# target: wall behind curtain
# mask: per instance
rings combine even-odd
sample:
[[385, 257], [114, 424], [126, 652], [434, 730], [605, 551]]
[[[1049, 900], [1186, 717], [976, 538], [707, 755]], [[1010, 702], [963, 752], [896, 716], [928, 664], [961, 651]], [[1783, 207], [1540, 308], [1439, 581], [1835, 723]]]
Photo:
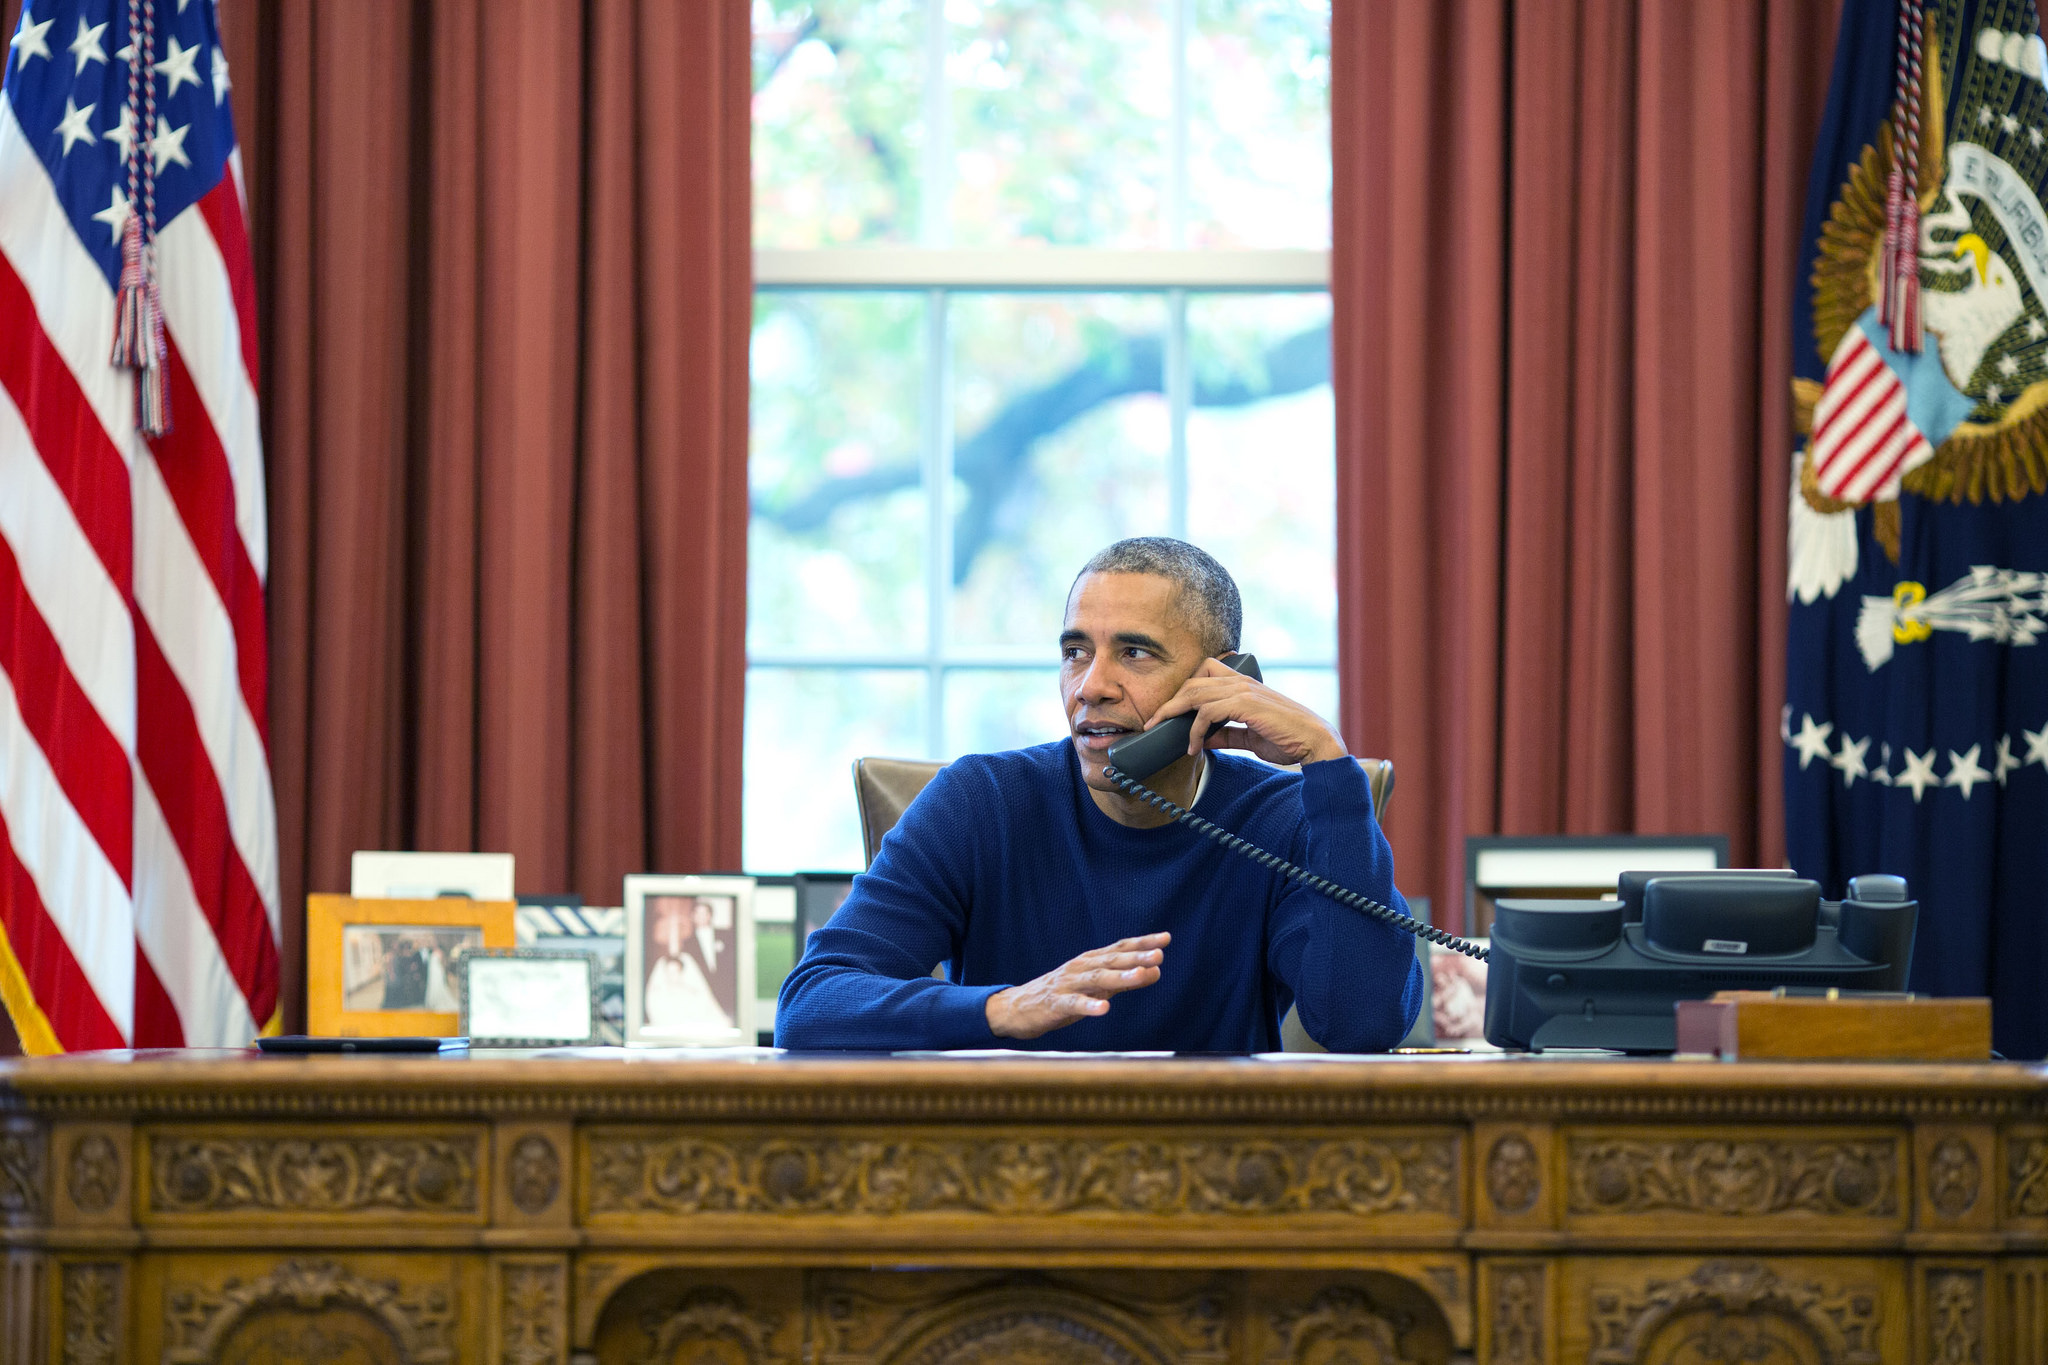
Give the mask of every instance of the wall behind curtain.
[[543, 0], [235, 0], [227, 23], [256, 223], [272, 534], [272, 752], [283, 850], [286, 962], [297, 970], [304, 893], [347, 889], [348, 854], [364, 847], [512, 851], [521, 891], [578, 891], [592, 904], [617, 904], [625, 872], [737, 867], [744, 667], [747, 349], [751, 315], [748, 12], [746, 4]]
[[1333, 7], [1334, 290], [1343, 728], [1355, 751], [1394, 758], [1401, 790], [1388, 819], [1405, 889], [1458, 916], [1466, 834], [1726, 832], [1737, 865], [1783, 862], [1778, 722], [1783, 693], [1784, 526], [1791, 453], [1788, 313], [1807, 170], [1826, 86], [1839, 0], [1522, 0], [1377, 1]]

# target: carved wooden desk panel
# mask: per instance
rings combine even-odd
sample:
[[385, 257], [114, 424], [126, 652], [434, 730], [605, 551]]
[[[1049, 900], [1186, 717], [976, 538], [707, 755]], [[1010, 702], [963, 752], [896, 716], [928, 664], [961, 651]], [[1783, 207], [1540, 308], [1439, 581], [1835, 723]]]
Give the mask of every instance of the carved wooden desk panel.
[[198, 1052], [62, 1058], [0, 1066], [0, 1342], [6, 1365], [535, 1365], [806, 1361], [822, 1364], [1373, 1362], [1990, 1362], [2048, 1364], [2048, 1068], [2015, 1065], [1925, 1066], [1389, 1058], [1355, 1062], [562, 1059], [537, 1057], [267, 1059]]

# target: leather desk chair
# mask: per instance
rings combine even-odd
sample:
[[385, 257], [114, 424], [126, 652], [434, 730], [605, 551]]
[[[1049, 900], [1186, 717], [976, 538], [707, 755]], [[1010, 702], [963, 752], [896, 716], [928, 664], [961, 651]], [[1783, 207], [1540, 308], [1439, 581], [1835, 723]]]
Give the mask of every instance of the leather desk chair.
[[[938, 762], [871, 757], [854, 760], [853, 773], [866, 859], [871, 866], [885, 835], [899, 821], [904, 811], [943, 766]], [[1366, 771], [1376, 813], [1382, 820], [1394, 787], [1394, 769], [1390, 760], [1365, 758], [1357, 760]], [[1316, 1052], [1325, 1050], [1305, 1033], [1292, 1006], [1280, 1026], [1284, 1051]]]

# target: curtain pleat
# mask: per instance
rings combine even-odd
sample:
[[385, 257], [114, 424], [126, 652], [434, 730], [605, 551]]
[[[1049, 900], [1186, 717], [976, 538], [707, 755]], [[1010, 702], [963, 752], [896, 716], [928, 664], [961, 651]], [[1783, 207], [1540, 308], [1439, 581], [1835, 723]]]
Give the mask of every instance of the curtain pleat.
[[1806, 165], [1822, 105], [1838, 0], [1737, 0], [1697, 6], [1650, 0], [1454, 0], [1426, 6], [1374, 0], [1333, 7], [1334, 355], [1338, 444], [1340, 646], [1345, 732], [1356, 751], [1394, 758], [1401, 788], [1388, 825], [1409, 893], [1431, 896], [1455, 924], [1463, 895], [1466, 835], [1725, 832], [1738, 863], [1783, 861], [1776, 736], [1783, 688], [1783, 537], [1790, 449], [1788, 313]]
[[738, 866], [745, 597], [747, 344], [750, 324], [748, 7], [738, 0], [696, 5], [477, 0], [366, 4], [257, 3], [240, 38], [258, 72], [252, 171], [266, 356], [264, 402], [272, 517], [273, 740], [291, 964], [301, 961], [296, 913], [306, 892], [346, 888], [350, 852], [370, 848], [510, 850], [522, 892], [578, 892], [589, 904], [617, 904], [625, 872], [729, 869]]

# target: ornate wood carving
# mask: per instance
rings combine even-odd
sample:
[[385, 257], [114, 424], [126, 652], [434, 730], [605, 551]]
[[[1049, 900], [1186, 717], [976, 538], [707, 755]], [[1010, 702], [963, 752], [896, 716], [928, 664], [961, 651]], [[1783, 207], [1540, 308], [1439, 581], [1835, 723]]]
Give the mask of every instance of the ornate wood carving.
[[157, 1212], [177, 1214], [251, 1212], [329, 1216], [375, 1211], [465, 1213], [478, 1208], [475, 1138], [302, 1137], [157, 1137], [151, 1140], [151, 1205]]
[[1543, 1365], [1545, 1344], [1545, 1266], [1540, 1263], [1496, 1264], [1489, 1270], [1493, 1294], [1490, 1328], [1491, 1342], [1490, 1359], [1497, 1365]]
[[66, 1178], [68, 1191], [74, 1205], [83, 1212], [96, 1213], [106, 1210], [113, 1202], [120, 1188], [120, 1157], [114, 1143], [102, 1133], [88, 1133], [78, 1138], [71, 1146]]
[[1534, 1205], [1541, 1186], [1541, 1175], [1535, 1147], [1520, 1133], [1508, 1133], [1495, 1140], [1488, 1156], [1486, 1174], [1488, 1192], [1496, 1208], [1503, 1213], [1516, 1214], [1525, 1212]]
[[679, 1306], [664, 1313], [650, 1313], [643, 1324], [649, 1344], [644, 1354], [637, 1358], [636, 1365], [667, 1365], [678, 1360], [704, 1361], [711, 1365], [744, 1362], [748, 1365], [769, 1360], [770, 1341], [780, 1323], [777, 1316], [753, 1313], [738, 1296], [720, 1288], [704, 1288], [690, 1293]]
[[62, 1365], [113, 1365], [120, 1355], [121, 1332], [121, 1265], [109, 1263], [68, 1263], [62, 1269]]
[[44, 1142], [41, 1132], [32, 1130], [0, 1131], [0, 1214], [16, 1218], [38, 1218], [44, 1213]]
[[1366, 1215], [1456, 1211], [1457, 1145], [1451, 1136], [1367, 1138], [1258, 1138], [1137, 1141], [1112, 1138], [780, 1138], [648, 1137], [599, 1133], [590, 1137], [590, 1212], [872, 1214], [957, 1210], [1013, 1217], [1095, 1211], [1160, 1215], [1320, 1212]]
[[167, 1293], [165, 1365], [211, 1365], [221, 1358], [223, 1345], [241, 1328], [270, 1315], [304, 1322], [335, 1306], [349, 1309], [370, 1319], [390, 1336], [404, 1365], [452, 1365], [456, 1358], [457, 1296], [451, 1284], [439, 1281], [417, 1284], [361, 1277], [336, 1262], [287, 1260], [265, 1275], [249, 1280], [230, 1278], [216, 1290], [193, 1284], [174, 1284]]
[[1928, 1362], [1932, 1365], [1980, 1365], [1984, 1358], [1985, 1328], [1984, 1279], [1982, 1271], [1946, 1268], [1929, 1272], [1925, 1281], [1928, 1322]]
[[1980, 1164], [1973, 1146], [1963, 1138], [1950, 1135], [1935, 1145], [1929, 1155], [1927, 1181], [1929, 1204], [1944, 1217], [1959, 1217], [1975, 1206], [1981, 1183]]
[[1574, 1214], [1638, 1214], [1673, 1211], [1731, 1216], [1755, 1216], [1798, 1211], [1832, 1216], [1883, 1217], [1898, 1213], [1897, 1149], [1893, 1140], [1712, 1140], [1677, 1138], [1573, 1138], [1568, 1146], [1569, 1208]]
[[560, 1263], [509, 1263], [501, 1266], [501, 1365], [559, 1365], [565, 1358], [566, 1345], [562, 1331], [566, 1269]]
[[[1591, 1293], [1592, 1348], [1588, 1365], [1635, 1365], [1679, 1359], [1758, 1362], [1762, 1365], [1811, 1359], [1811, 1346], [1817, 1341], [1830, 1365], [1880, 1365], [1878, 1346], [1881, 1294], [1876, 1285], [1838, 1285], [1815, 1279], [1788, 1280], [1761, 1263], [1713, 1261], [1680, 1280], [1651, 1279], [1639, 1287], [1597, 1286]], [[1690, 1355], [1676, 1355], [1680, 1342], [1691, 1349]]]
[[2048, 1137], [2016, 1138], [2008, 1142], [2008, 1213], [2019, 1216], [2048, 1216]]
[[515, 1207], [530, 1216], [538, 1215], [554, 1203], [560, 1187], [561, 1161], [553, 1143], [539, 1133], [528, 1133], [519, 1138], [512, 1146], [507, 1162], [508, 1193]]
[[1269, 1362], [1290, 1362], [1321, 1358], [1353, 1361], [1370, 1360], [1389, 1365], [1415, 1365], [1413, 1358], [1401, 1350], [1398, 1342], [1414, 1324], [1408, 1314], [1380, 1303], [1363, 1290], [1348, 1286], [1334, 1286], [1319, 1293], [1304, 1310], [1280, 1310], [1272, 1313], [1273, 1343], [1266, 1357]]

